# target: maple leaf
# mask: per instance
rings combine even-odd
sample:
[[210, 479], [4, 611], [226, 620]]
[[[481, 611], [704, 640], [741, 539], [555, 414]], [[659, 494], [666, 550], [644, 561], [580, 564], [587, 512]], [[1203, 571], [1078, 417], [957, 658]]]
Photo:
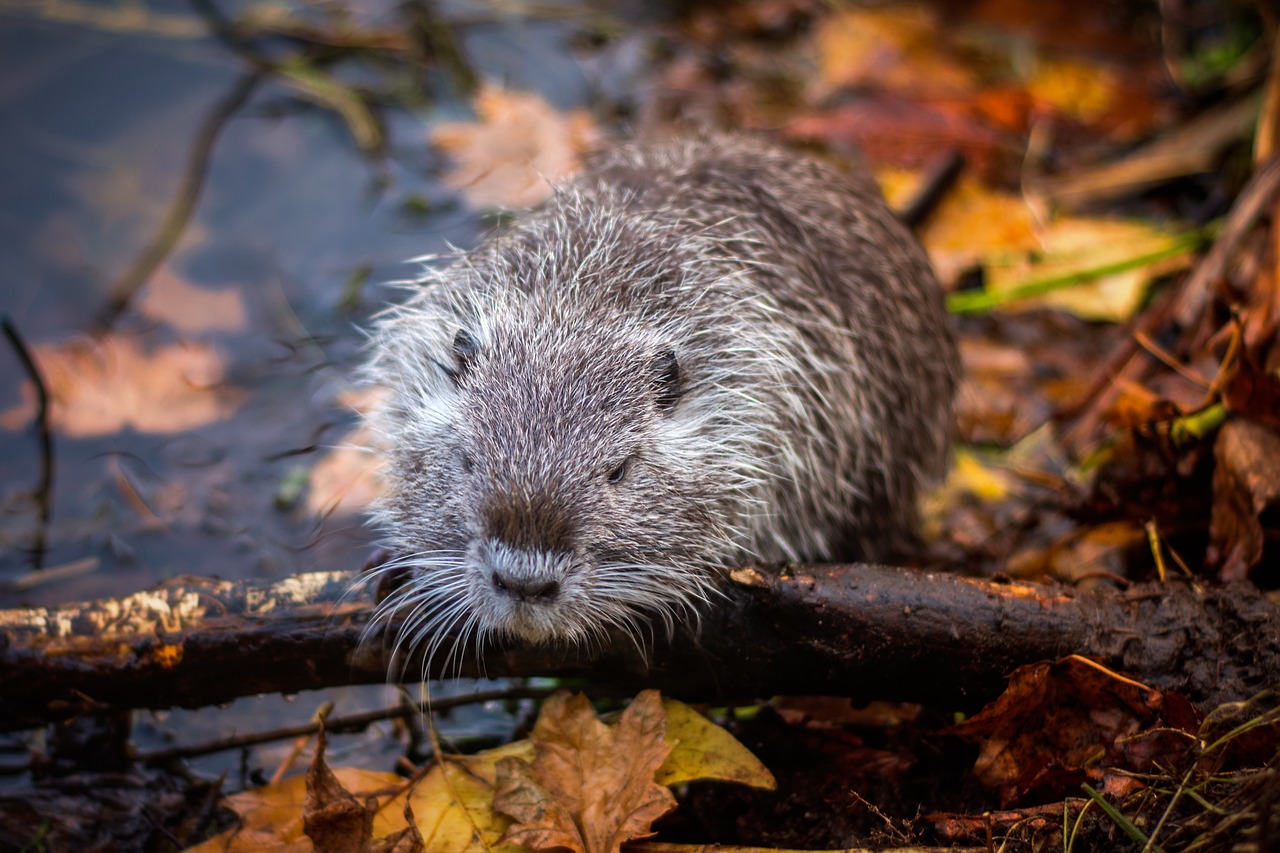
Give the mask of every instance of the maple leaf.
[[532, 764], [510, 757], [498, 763], [498, 786], [493, 807], [516, 820], [503, 839], [539, 850], [559, 847], [582, 853], [617, 853], [624, 841], [651, 835], [651, 823], [676, 805], [672, 793], [653, 779], [672, 747], [664, 739], [667, 718], [657, 691], [642, 691], [612, 729], [599, 721], [587, 699], [582, 695], [557, 694], [548, 700], [530, 737], [537, 751]]
[[548, 198], [554, 182], [580, 169], [580, 155], [597, 145], [600, 134], [584, 111], [563, 114], [535, 94], [506, 91], [494, 86], [484, 86], [475, 98], [478, 122], [441, 124], [432, 133], [432, 143], [452, 156], [456, 165], [443, 177], [446, 185], [460, 192], [474, 207], [529, 208]]
[[[110, 434], [129, 428], [143, 433], [168, 434], [185, 431], [229, 417], [246, 397], [243, 391], [225, 385], [223, 360], [214, 346], [204, 343], [174, 343], [147, 349], [139, 337], [120, 332], [94, 340], [80, 337], [61, 344], [36, 344], [32, 349], [53, 403], [53, 425], [58, 431], [75, 438]], [[0, 414], [0, 424], [14, 430], [25, 424], [34, 413], [35, 390], [29, 381], [22, 386], [23, 403]]]

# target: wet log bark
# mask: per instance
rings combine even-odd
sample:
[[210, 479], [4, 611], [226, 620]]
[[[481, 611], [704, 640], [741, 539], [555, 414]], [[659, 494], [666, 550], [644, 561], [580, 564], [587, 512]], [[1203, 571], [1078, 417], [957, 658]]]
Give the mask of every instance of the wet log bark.
[[[645, 657], [624, 637], [593, 655], [565, 648], [466, 648], [433, 659], [428, 676], [577, 676], [596, 686], [632, 692], [649, 685], [686, 699], [724, 702], [782, 693], [938, 703], [958, 709], [975, 708], [999, 695], [1006, 675], [1019, 665], [1074, 654], [1088, 655], [1153, 687], [1177, 691], [1206, 708], [1280, 683], [1280, 608], [1252, 586], [1239, 584], [1201, 590], [1177, 583], [1079, 591], [1067, 587], [1002, 582], [860, 564], [794, 567], [782, 575], [751, 569], [735, 571], [724, 600], [705, 614], [698, 633], [681, 632], [672, 643], [659, 639]], [[350, 575], [304, 574], [272, 585], [187, 578], [127, 598], [53, 608], [0, 611], [0, 731], [82, 715], [131, 708], [198, 707], [260, 692], [292, 692], [343, 684], [383, 682], [389, 670], [415, 681], [424, 671], [421, 658], [395, 660], [379, 638], [360, 642], [373, 605], [366, 597], [347, 596]]]

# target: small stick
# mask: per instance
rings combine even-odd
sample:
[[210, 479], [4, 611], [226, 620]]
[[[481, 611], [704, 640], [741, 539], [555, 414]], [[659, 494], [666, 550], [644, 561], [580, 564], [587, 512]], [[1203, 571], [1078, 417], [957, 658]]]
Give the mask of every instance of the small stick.
[[100, 311], [95, 323], [98, 334], [108, 331], [129, 306], [137, 293], [171, 252], [185, 230], [200, 197], [215, 142], [225, 124], [248, 99], [262, 78], [262, 73], [255, 71], [242, 76], [232, 89], [206, 118], [191, 150], [182, 186], [157, 234], [128, 270], [110, 285], [107, 301]]
[[38, 524], [32, 547], [33, 569], [38, 570], [42, 569], [47, 543], [47, 533], [51, 517], [53, 484], [53, 464], [54, 456], [52, 434], [50, 423], [50, 400], [46, 383], [26, 344], [8, 316], [0, 316], [0, 326], [26, 371], [34, 386], [37, 398], [36, 424], [40, 447], [40, 478], [35, 494], [38, 513]]
[[[306, 723], [208, 741], [203, 743], [138, 753], [134, 757], [137, 761], [154, 765], [178, 759], [194, 757], [276, 741], [315, 735], [321, 727], [320, 720], [314, 719]], [[329, 717], [324, 721], [324, 729], [330, 734], [359, 732], [376, 722], [400, 718], [409, 718], [423, 713], [423, 705], [413, 704], [385, 708], [343, 716]], [[507, 699], [540, 699], [550, 695], [555, 689], [519, 686], [433, 700], [432, 705], [433, 711], [442, 711], [467, 705]]]

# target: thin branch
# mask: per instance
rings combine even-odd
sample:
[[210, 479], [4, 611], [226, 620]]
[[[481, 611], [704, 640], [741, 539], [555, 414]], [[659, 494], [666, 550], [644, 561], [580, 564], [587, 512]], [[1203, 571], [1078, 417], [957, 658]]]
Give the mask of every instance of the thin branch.
[[47, 546], [47, 537], [52, 508], [54, 452], [50, 419], [50, 398], [44, 378], [29, 349], [9, 317], [0, 317], [0, 326], [34, 385], [37, 401], [36, 426], [40, 449], [40, 477], [35, 493], [38, 515], [38, 524], [32, 547], [33, 569], [38, 570], [42, 569]]
[[110, 286], [106, 303], [100, 311], [95, 324], [99, 334], [109, 330], [130, 305], [136, 294], [171, 252], [185, 230], [200, 198], [214, 146], [221, 131], [228, 121], [247, 101], [263, 77], [261, 72], [255, 71], [243, 75], [232, 89], [214, 108], [202, 125], [190, 153], [182, 185], [163, 223], [151, 242], [131, 266]]
[[550, 695], [558, 688], [546, 687], [530, 687], [522, 685], [432, 700], [429, 710], [424, 704], [404, 705], [320, 720], [258, 732], [217, 739], [203, 743], [138, 753], [134, 756], [139, 762], [157, 764], [184, 758], [196, 757], [232, 749], [238, 749], [270, 742], [314, 735], [323, 727], [328, 734], [357, 733], [374, 723], [395, 719], [403, 719], [424, 714], [428, 711], [438, 712], [486, 702], [516, 699], [541, 699]]

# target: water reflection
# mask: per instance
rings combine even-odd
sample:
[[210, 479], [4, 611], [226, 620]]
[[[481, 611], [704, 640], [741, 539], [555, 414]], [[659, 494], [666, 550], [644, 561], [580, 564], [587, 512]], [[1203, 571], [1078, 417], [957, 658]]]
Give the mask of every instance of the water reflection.
[[[362, 564], [370, 535], [350, 514], [316, 520], [290, 493], [319, 452], [341, 441], [356, 419], [343, 402], [361, 344], [360, 325], [395, 293], [378, 284], [412, 275], [404, 260], [472, 242], [483, 223], [434, 180], [439, 158], [425, 144], [431, 123], [468, 114], [467, 86], [442, 61], [393, 71], [416, 87], [415, 108], [385, 108], [386, 159], [362, 157], [349, 121], [270, 75], [220, 127], [189, 223], [107, 334], [94, 344], [72, 343], [93, 329], [113, 286], [153, 241], [179, 195], [203, 127], [246, 72], [245, 59], [208, 34], [202, 16], [181, 5], [157, 4], [147, 20], [130, 19], [110, 4], [8, 7], [0, 21], [0, 307], [46, 367], [55, 397], [71, 395], [58, 425], [47, 567], [71, 566], [61, 580], [24, 587], [37, 515], [32, 495], [40, 475], [32, 387], [11, 347], [0, 351], [0, 607], [121, 595], [181, 573], [273, 578], [304, 570], [351, 568]], [[541, 89], [560, 107], [582, 102], [588, 89], [567, 48], [568, 23], [504, 20], [460, 6], [448, 13], [471, 23], [450, 29], [457, 60], [515, 88]], [[337, 80], [386, 85], [386, 67], [349, 62], [325, 68]], [[363, 4], [350, 9], [354, 22], [386, 27], [400, 7]], [[260, 42], [273, 60], [288, 55], [290, 41]], [[80, 18], [78, 23], [48, 20], [52, 9]]]

